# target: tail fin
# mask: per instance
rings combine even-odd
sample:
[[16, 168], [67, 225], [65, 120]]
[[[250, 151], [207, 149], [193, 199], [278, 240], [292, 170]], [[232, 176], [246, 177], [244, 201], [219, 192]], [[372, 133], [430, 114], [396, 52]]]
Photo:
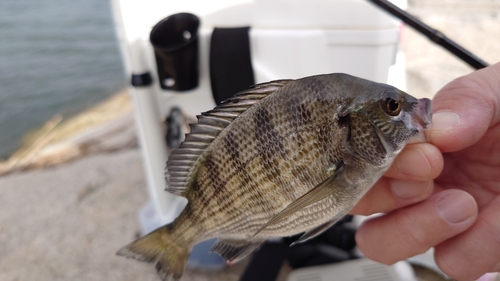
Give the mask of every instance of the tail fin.
[[175, 244], [169, 236], [168, 226], [164, 226], [159, 228], [147, 235], [131, 243], [120, 249], [117, 253], [117, 255], [124, 256], [128, 258], [133, 258], [140, 261], [151, 262], [149, 263], [156, 262], [156, 268], [163, 280], [178, 280], [182, 275], [187, 260], [189, 256], [189, 251], [187, 247]]

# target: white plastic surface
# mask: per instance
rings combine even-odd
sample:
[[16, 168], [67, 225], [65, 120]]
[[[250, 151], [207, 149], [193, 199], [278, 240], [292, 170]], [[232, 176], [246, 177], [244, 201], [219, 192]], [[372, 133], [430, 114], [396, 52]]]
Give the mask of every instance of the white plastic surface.
[[394, 63], [399, 33], [395, 26], [393, 29], [352, 31], [344, 30], [329, 30], [315, 29], [293, 30], [265, 29], [252, 28], [250, 32], [252, 61], [254, 68], [257, 82], [262, 82], [285, 78], [296, 78], [325, 73], [342, 72], [379, 82], [387, 82], [388, 68]]
[[[380, 82], [387, 82], [389, 68], [394, 61], [399, 33], [398, 27], [389, 16], [364, 0], [257, 0], [253, 2], [246, 0], [207, 1], [203, 0], [112, 0], [117, 36], [119, 40], [128, 80], [134, 74], [150, 73], [154, 79], [151, 86], [131, 89], [136, 115], [136, 120], [150, 195], [154, 213], [149, 221], [146, 215], [140, 217], [152, 224], [163, 224], [173, 220], [185, 204], [184, 199], [165, 192], [164, 171], [167, 154], [160, 124], [173, 106], [179, 106], [184, 112], [194, 116], [215, 106], [212, 96], [209, 75], [209, 43], [213, 27], [236, 27], [251, 25], [250, 36], [252, 62], [257, 83], [283, 78], [295, 78], [324, 73], [343, 72]], [[163, 18], [178, 12], [190, 12], [199, 16], [202, 24], [199, 34], [200, 50], [200, 74], [199, 87], [181, 94], [163, 90], [159, 86], [153, 49], [149, 41], [149, 34], [153, 26]], [[144, 223], [144, 233], [152, 228]]]
[[250, 26], [260, 29], [314, 29], [361, 30], [375, 30], [393, 28], [394, 24], [391, 19], [387, 14], [383, 13], [376, 7], [365, 0], [254, 0], [253, 2], [245, 3], [228, 7], [209, 14], [203, 17], [203, 28], [221, 27]]
[[355, 260], [337, 263], [321, 266], [308, 267], [301, 269], [293, 270], [288, 276], [287, 281], [335, 281], [339, 280], [346, 281], [357, 281], [361, 280], [366, 281], [418, 281], [413, 270], [407, 262], [403, 261], [398, 262], [393, 265], [389, 266], [374, 262], [368, 259], [358, 259]]

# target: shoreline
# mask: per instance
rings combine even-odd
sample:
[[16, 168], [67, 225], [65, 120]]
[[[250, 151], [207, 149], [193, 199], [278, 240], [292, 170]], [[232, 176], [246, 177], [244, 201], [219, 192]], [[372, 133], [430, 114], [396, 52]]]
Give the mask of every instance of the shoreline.
[[137, 140], [132, 111], [133, 107], [128, 91], [124, 89], [101, 102], [65, 120], [61, 115], [56, 115], [39, 128], [24, 134], [22, 146], [5, 161], [0, 161], [0, 176], [16, 172], [50, 167], [90, 155], [101, 153], [107, 153], [137, 147]]
[[[56, 115], [37, 130], [27, 132], [23, 138], [23, 145], [5, 161], [0, 160], [0, 176], [17, 171], [49, 167], [89, 155], [114, 151], [137, 146], [137, 140], [132, 113], [133, 105], [125, 88], [98, 104], [89, 108], [66, 120], [62, 120]], [[453, 6], [449, 0], [437, 4], [429, 0], [412, 1], [407, 10], [411, 13], [465, 47], [489, 63], [500, 61], [500, 54], [495, 47], [500, 43], [500, 31], [496, 24], [500, 16], [500, 0], [488, 1], [463, 1]], [[411, 28], [406, 26], [401, 34], [399, 48], [406, 56], [406, 76], [408, 93], [417, 97], [431, 97], [446, 84], [457, 77], [470, 73], [473, 69]], [[441, 9], [453, 11], [445, 13]], [[100, 132], [92, 135], [92, 131]], [[472, 9], [475, 13], [468, 13]]]

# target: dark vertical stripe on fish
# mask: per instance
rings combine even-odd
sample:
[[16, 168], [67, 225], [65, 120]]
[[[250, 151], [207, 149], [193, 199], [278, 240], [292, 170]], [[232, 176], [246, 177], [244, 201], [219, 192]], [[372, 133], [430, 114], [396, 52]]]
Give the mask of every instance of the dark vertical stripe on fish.
[[274, 141], [278, 140], [278, 133], [274, 129], [274, 125], [272, 122], [272, 117], [269, 113], [265, 108], [259, 108], [256, 113], [254, 118], [255, 128], [255, 139], [260, 143], [262, 148], [264, 149]]
[[224, 185], [220, 177], [219, 169], [220, 169], [216, 162], [215, 161], [213, 156], [211, 153], [206, 157], [205, 168], [206, 166], [207, 175], [210, 181], [210, 186], [214, 188], [214, 193], [219, 190], [223, 189]]
[[229, 201], [228, 200], [230, 196], [229, 192], [227, 188], [225, 188], [226, 182], [221, 179], [219, 171], [221, 169], [215, 160], [212, 154], [209, 154], [207, 157], [205, 165], [206, 165], [208, 176], [210, 180], [210, 185], [213, 189], [213, 193], [208, 197], [207, 195], [208, 201], [221, 202]]
[[285, 147], [283, 138], [275, 129], [275, 125], [273, 124], [272, 115], [264, 108], [259, 108], [254, 118], [255, 126], [255, 137], [260, 144], [259, 148], [259, 152], [261, 163], [265, 170], [267, 180], [274, 183], [278, 187], [282, 189], [285, 187], [280, 180], [279, 159], [283, 159], [286, 158], [287, 154]]
[[225, 147], [232, 160], [238, 169], [241, 169], [243, 164], [242, 163], [240, 157], [239, 147], [239, 143], [235, 141], [234, 131], [230, 131], [226, 136], [224, 140]]
[[317, 140], [321, 151], [328, 152], [330, 149], [330, 144], [329, 137], [328, 135], [331, 130], [328, 127], [324, 126], [320, 126], [318, 130], [317, 131]]
[[301, 126], [305, 125], [311, 121], [311, 119], [312, 115], [310, 110], [308, 109], [306, 104], [305, 103], [301, 103], [298, 107], [298, 112], [300, 113], [299, 124]]

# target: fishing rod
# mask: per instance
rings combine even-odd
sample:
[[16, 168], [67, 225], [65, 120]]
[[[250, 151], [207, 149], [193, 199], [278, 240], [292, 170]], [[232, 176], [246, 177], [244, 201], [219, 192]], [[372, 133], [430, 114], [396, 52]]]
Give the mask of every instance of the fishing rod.
[[386, 0], [368, 0], [389, 13], [398, 18], [428, 38], [435, 43], [441, 46], [477, 70], [488, 66], [489, 64], [484, 61], [454, 41], [447, 37], [441, 32], [431, 27], [395, 5]]

